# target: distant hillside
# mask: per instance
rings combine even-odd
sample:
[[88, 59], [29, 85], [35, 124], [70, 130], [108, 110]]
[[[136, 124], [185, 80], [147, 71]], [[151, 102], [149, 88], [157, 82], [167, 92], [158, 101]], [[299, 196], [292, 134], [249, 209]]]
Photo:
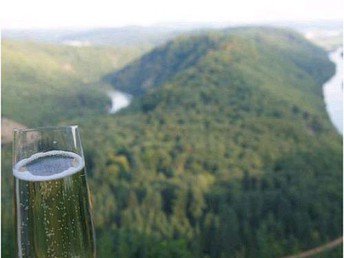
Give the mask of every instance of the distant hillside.
[[84, 42], [88, 42], [93, 45], [102, 45], [125, 46], [130, 46], [153, 47], [162, 44], [178, 35], [186, 32], [186, 30], [160, 27], [139, 27], [131, 26], [133, 27], [111, 28], [104, 28], [89, 30], [82, 32], [76, 33], [72, 33], [61, 38], [63, 42], [78, 41]]
[[191, 28], [154, 26], [150, 27], [130, 26], [114, 28], [107, 28], [71, 30], [4, 30], [2, 33], [3, 38], [17, 40], [26, 41], [28, 40], [33, 41], [59, 44], [63, 43], [70, 44], [74, 42], [78, 42], [93, 45], [97, 45], [123, 47], [139, 47], [143, 49], [151, 48], [166, 42], [176, 36], [191, 30]]
[[57, 29], [4, 29], [1, 31], [2, 37], [2, 39], [8, 40], [27, 41], [34, 41], [42, 43], [60, 43], [62, 38], [73, 33], [80, 33], [80, 30]]
[[24, 42], [9, 41], [5, 40], [2, 44], [2, 115], [6, 116], [29, 126], [39, 126], [56, 123], [67, 116], [70, 118], [94, 114], [101, 114], [106, 112], [106, 106], [109, 102], [102, 84], [98, 82], [104, 74], [119, 68], [141, 54], [142, 50], [133, 48], [109, 48], [89, 47], [81, 48]]

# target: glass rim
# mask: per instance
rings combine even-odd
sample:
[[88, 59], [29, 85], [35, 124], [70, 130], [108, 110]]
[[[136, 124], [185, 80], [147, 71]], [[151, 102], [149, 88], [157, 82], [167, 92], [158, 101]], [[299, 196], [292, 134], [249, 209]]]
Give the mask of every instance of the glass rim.
[[48, 130], [46, 131], [62, 130], [69, 129], [67, 128], [73, 129], [77, 129], [78, 127], [78, 125], [67, 125], [65, 126], [48, 126], [44, 127], [30, 128], [15, 128], [13, 129], [13, 133], [22, 133], [38, 131], [43, 131]]

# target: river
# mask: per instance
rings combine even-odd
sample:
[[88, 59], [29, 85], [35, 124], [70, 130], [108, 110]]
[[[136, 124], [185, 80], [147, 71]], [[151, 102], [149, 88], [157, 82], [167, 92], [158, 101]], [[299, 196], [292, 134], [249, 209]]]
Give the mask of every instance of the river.
[[343, 48], [339, 48], [334, 51], [329, 53], [329, 58], [332, 62], [336, 64], [336, 71], [333, 77], [330, 78], [323, 86], [324, 101], [325, 101], [327, 111], [329, 115], [331, 121], [339, 133], [343, 135], [343, 59], [342, 54]]
[[110, 91], [109, 90], [108, 95], [111, 99], [111, 108], [109, 109], [109, 113], [112, 114], [113, 114], [126, 107], [129, 106], [132, 98], [132, 96], [128, 94], [118, 91]]

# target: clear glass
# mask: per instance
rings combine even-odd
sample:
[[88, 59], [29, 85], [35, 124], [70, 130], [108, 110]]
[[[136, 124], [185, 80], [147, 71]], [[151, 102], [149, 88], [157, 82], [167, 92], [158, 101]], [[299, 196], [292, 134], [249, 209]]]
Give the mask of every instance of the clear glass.
[[77, 126], [69, 126], [65, 127], [54, 127], [18, 130], [14, 130], [13, 155], [13, 172], [15, 179], [15, 188], [16, 237], [18, 257], [33, 257], [37, 258], [58, 257], [95, 257], [95, 241], [87, 180], [82, 146]]

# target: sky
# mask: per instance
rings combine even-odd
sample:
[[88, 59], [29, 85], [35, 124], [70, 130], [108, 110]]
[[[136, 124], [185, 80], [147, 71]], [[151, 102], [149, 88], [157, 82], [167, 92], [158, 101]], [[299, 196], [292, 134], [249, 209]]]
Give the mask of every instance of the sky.
[[342, 20], [344, 11], [344, 0], [338, 0], [226, 0], [141, 0], [94, 0], [90, 1], [82, 0], [3, 0], [0, 7], [1, 16], [0, 20], [2, 29], [56, 28], [81, 28], [104, 27], [115, 27], [131, 25], [139, 25], [144, 26], [175, 22], [184, 23], [222, 23], [226, 24], [247, 23], [263, 23], [284, 21]]

